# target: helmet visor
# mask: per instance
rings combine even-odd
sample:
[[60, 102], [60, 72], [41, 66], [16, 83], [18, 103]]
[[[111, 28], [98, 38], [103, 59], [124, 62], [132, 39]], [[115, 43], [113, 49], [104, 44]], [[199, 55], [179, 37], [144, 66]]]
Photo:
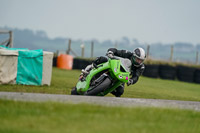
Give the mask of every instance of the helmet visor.
[[141, 59], [137, 57], [133, 56], [132, 59], [133, 57], [133, 62], [135, 66], [137, 66], [141, 65], [144, 61], [144, 59]]
[[145, 61], [144, 60], [136, 57], [135, 61], [137, 64], [141, 64]]

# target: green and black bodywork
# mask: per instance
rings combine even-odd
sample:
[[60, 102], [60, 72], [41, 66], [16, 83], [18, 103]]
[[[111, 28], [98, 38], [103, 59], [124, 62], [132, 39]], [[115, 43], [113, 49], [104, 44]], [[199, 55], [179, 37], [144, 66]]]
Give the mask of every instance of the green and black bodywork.
[[129, 81], [131, 70], [131, 61], [128, 59], [126, 59], [119, 57], [114, 56], [113, 58], [108, 60], [107, 62], [100, 64], [95, 68], [92, 69], [87, 76], [79, 80], [75, 87], [72, 91], [71, 94], [74, 95], [89, 95], [100, 96], [104, 96], [109, 93], [113, 91], [122, 84], [126, 83]]

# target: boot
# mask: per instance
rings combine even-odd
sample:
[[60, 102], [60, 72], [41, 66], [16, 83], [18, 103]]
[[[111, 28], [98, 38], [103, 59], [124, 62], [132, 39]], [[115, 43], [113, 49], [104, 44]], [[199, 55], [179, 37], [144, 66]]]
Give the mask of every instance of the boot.
[[87, 76], [92, 69], [94, 68], [93, 64], [90, 65], [89, 65], [84, 69], [80, 70], [83, 72], [80, 74], [79, 80], [81, 80], [86, 77], [87, 77]]

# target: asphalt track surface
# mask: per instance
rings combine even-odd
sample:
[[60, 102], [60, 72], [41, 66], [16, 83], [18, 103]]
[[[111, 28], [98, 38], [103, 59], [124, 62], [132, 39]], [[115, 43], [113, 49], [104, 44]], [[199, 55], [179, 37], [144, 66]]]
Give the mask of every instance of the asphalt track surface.
[[18, 101], [37, 102], [59, 102], [68, 103], [79, 104], [83, 103], [90, 104], [108, 106], [127, 107], [155, 107], [168, 108], [187, 109], [191, 110], [200, 111], [200, 102], [188, 101], [169, 100], [151, 99], [131, 98], [126, 98], [106, 97], [86, 96], [78, 96], [66, 95], [50, 94], [30, 93], [10, 92], [0, 92], [0, 99], [13, 100]]

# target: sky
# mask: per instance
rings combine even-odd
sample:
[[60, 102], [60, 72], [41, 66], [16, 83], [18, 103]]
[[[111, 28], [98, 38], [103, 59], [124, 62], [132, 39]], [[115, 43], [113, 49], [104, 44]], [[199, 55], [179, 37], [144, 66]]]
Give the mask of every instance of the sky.
[[166, 43], [185, 42], [195, 44], [200, 43], [200, 0], [0, 0], [0, 27], [9, 26], [7, 27], [22, 29], [30, 29], [34, 31], [42, 30], [45, 31], [50, 38], [65, 37], [75, 39], [96, 39], [100, 41], [109, 39], [113, 41], [116, 41], [125, 36], [130, 39], [136, 39], [140, 42], [145, 43]]

